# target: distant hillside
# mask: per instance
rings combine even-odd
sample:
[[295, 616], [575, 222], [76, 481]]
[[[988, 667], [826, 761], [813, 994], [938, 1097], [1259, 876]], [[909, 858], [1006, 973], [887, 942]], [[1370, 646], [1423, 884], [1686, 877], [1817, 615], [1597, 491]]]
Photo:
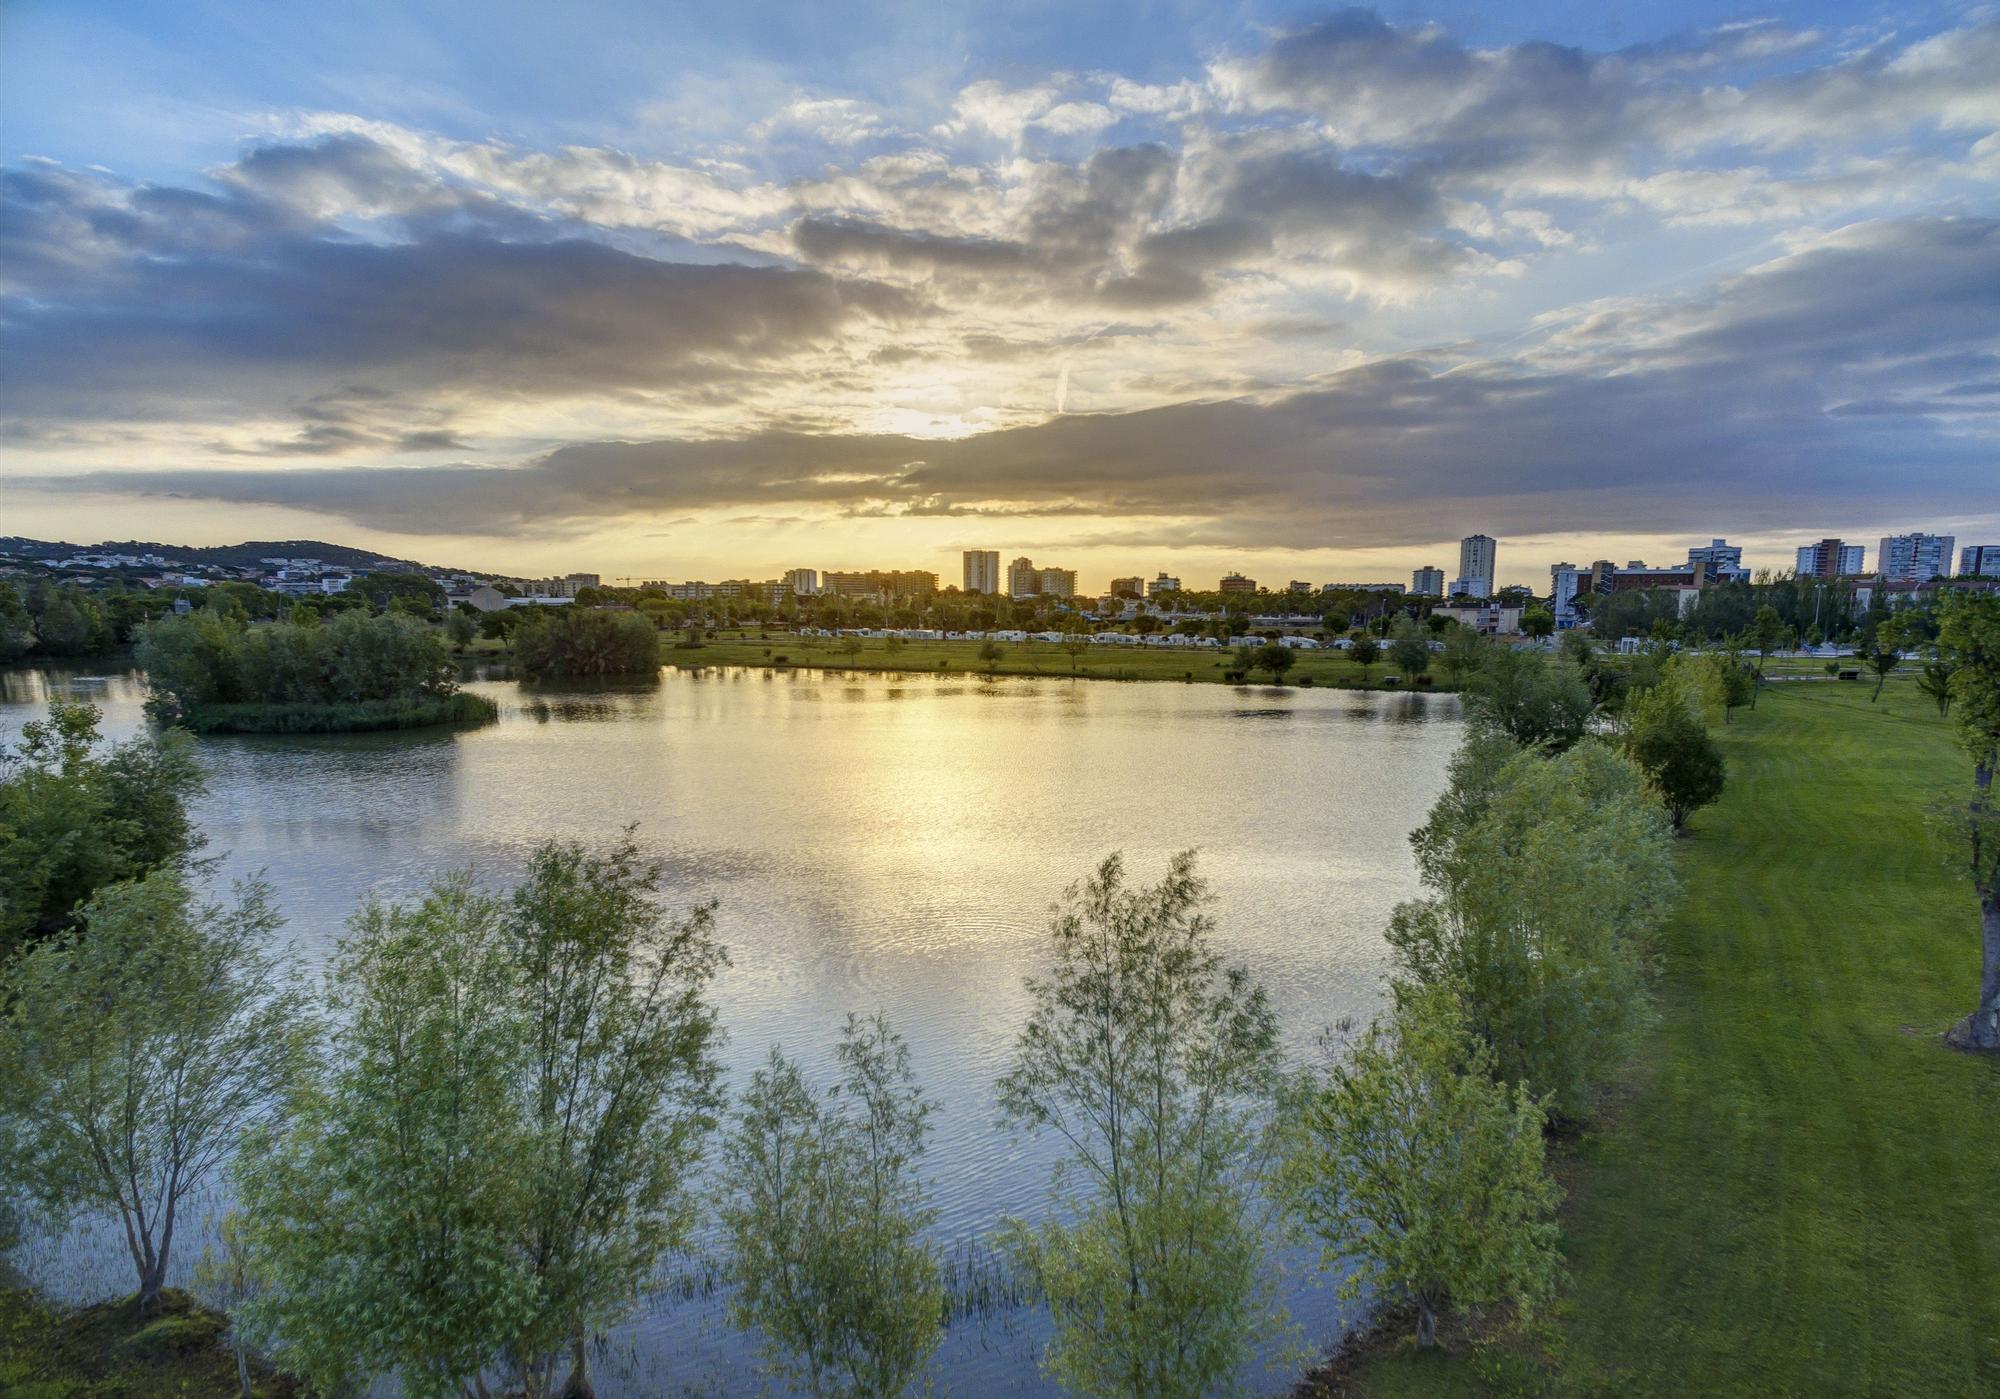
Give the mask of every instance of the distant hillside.
[[391, 558], [372, 551], [315, 540], [251, 541], [233, 545], [201, 547], [142, 541], [107, 541], [85, 546], [58, 541], [44, 541], [15, 536], [0, 536], [0, 552], [31, 558], [67, 557], [78, 553], [155, 554], [172, 561], [190, 564], [211, 564], [231, 568], [252, 567], [266, 557], [311, 558], [353, 569], [378, 569], [386, 567], [424, 568], [415, 561]]

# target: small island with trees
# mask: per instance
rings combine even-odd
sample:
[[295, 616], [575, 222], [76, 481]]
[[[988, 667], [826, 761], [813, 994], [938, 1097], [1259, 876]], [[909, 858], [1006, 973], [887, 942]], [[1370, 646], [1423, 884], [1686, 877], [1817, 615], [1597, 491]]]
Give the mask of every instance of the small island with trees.
[[396, 610], [377, 616], [347, 611], [325, 620], [303, 608], [290, 620], [251, 625], [224, 613], [205, 609], [152, 621], [139, 630], [135, 656], [151, 683], [148, 713], [158, 721], [179, 724], [198, 733], [331, 733], [479, 724], [498, 718], [493, 701], [459, 689], [455, 668], [439, 630]]

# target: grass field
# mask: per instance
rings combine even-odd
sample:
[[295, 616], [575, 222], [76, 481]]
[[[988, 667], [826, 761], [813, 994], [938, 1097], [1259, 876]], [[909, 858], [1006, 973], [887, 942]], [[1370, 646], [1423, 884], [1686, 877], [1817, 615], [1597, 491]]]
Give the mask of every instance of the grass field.
[[[1926, 824], [1926, 804], [1956, 789], [1967, 773], [1935, 708], [1902, 679], [1871, 706], [1871, 685], [1777, 685], [1718, 733], [1731, 765], [1723, 801], [1698, 815], [1683, 851], [1688, 897], [1667, 933], [1659, 1025], [1606, 1129], [1577, 1142], [1564, 1165], [1574, 1196], [1565, 1222], [1571, 1279], [1557, 1318], [1558, 1392], [1589, 1394], [2000, 1395], [2000, 1065], [1944, 1050], [1938, 1037], [1970, 1007], [1978, 971], [1978, 920], [1971, 890]], [[1486, 1392], [1467, 1351], [1437, 1362], [1396, 1349], [1363, 1365], [1356, 1388], [1374, 1396]]]
[[[897, 671], [1023, 675], [1076, 675], [1098, 679], [1221, 682], [1234, 663], [1228, 651], [1093, 645], [1074, 658], [1059, 645], [1050, 643], [1001, 643], [1003, 657], [992, 666], [978, 658], [979, 642], [909, 642], [893, 649], [886, 639], [866, 638], [852, 658], [843, 648], [843, 639], [772, 633], [768, 639], [751, 633], [718, 635], [696, 649], [669, 648], [663, 653], [668, 664], [686, 667], [709, 665], [771, 665], [779, 655], [795, 666]], [[1339, 652], [1299, 651], [1284, 683], [1353, 688], [1382, 688], [1396, 668], [1383, 660], [1364, 670]], [[1453, 689], [1441, 668], [1434, 670], [1428, 688]], [[1252, 683], [1269, 682], [1267, 671], [1252, 672]]]

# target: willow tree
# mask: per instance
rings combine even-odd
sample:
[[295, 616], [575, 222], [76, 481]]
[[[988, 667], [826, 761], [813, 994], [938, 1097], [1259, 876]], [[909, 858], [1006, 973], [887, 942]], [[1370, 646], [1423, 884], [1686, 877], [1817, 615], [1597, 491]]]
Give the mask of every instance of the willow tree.
[[1003, 1114], [1020, 1127], [1053, 1132], [1068, 1150], [1051, 1183], [1054, 1208], [1041, 1226], [1009, 1225], [1010, 1250], [1039, 1283], [1056, 1325], [1046, 1367], [1068, 1388], [1088, 1394], [1191, 1399], [1227, 1385], [1276, 1314], [1261, 1277], [1267, 1234], [1258, 1189], [1269, 1143], [1269, 1110], [1277, 1079], [1277, 1025], [1264, 990], [1216, 952], [1192, 853], [1183, 853], [1155, 888], [1129, 889], [1115, 854], [1067, 896], [1051, 926], [1052, 969], [1026, 983], [1033, 1007], [999, 1091]]
[[116, 1216], [135, 1271], [139, 1309], [152, 1309], [165, 1286], [184, 1205], [231, 1155], [243, 1130], [268, 1111], [300, 1066], [309, 1025], [301, 997], [284, 981], [265, 946], [280, 923], [261, 884], [246, 884], [233, 907], [199, 903], [177, 872], [159, 869], [141, 880], [109, 885], [81, 908], [81, 928], [61, 939], [42, 942], [22, 955], [6, 979], [10, 1011], [0, 1036], [0, 1086], [4, 1086], [7, 1163], [16, 1186], [58, 1220], [93, 1211]]
[[755, 1332], [768, 1370], [819, 1399], [891, 1399], [912, 1389], [942, 1335], [944, 1292], [936, 1250], [921, 1237], [935, 1218], [922, 1168], [932, 1109], [915, 1080], [907, 1048], [883, 1017], [850, 1017], [837, 1050], [841, 1079], [826, 1092], [815, 1092], [796, 1063], [774, 1048], [766, 1067], [754, 1073], [726, 1149], [722, 1212], [727, 1248], [725, 1272], [733, 1287], [730, 1311], [736, 1323]]
[[589, 1340], [623, 1317], [662, 1255], [685, 1244], [695, 1219], [694, 1175], [721, 1108], [716, 1014], [706, 992], [726, 958], [713, 933], [713, 905], [700, 905], [684, 918], [669, 917], [657, 904], [661, 869], [641, 857], [630, 832], [601, 856], [573, 842], [547, 842], [532, 854], [527, 879], [513, 891], [504, 922], [526, 1042], [523, 1123], [528, 1198], [522, 1213], [524, 1262], [535, 1283], [535, 1316], [514, 1344], [526, 1389], [536, 1396], [550, 1393], [560, 1372], [556, 1354], [568, 1353], [567, 1396], [590, 1394]]
[[1969, 876], [1980, 904], [1982, 923], [1981, 974], [1977, 1007], [1949, 1033], [1950, 1043], [1967, 1048], [2000, 1052], [2000, 811], [1995, 808], [1992, 789], [1996, 766], [2000, 766], [2000, 596], [1988, 595], [1957, 599], [1948, 606], [1939, 638], [1939, 652], [1955, 669], [1950, 682], [1957, 709], [1956, 731], [1960, 745], [1972, 764], [1971, 791], [1952, 813]]
[[1386, 1294], [1415, 1303], [1419, 1347], [1435, 1344], [1438, 1315], [1448, 1305], [1507, 1304], [1525, 1314], [1547, 1302], [1560, 1267], [1554, 1212], [1558, 1191], [1544, 1169], [1544, 1113], [1524, 1085], [1495, 1082], [1490, 1050], [1465, 1029], [1462, 1005], [1447, 986], [1413, 988], [1326, 1072], [1303, 1083], [1283, 1179], [1304, 1223], [1319, 1239], [1324, 1262], [1350, 1264], [1341, 1281], [1341, 1295]]

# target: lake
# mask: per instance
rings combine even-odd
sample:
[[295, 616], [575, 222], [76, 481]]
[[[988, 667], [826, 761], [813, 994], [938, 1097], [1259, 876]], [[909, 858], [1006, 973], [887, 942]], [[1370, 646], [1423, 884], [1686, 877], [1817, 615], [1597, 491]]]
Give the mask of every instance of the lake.
[[[1123, 851], [1134, 882], [1156, 880], [1171, 852], [1194, 847], [1213, 886], [1218, 943], [1270, 989], [1292, 1057], [1311, 1056], [1325, 1026], [1380, 1005], [1387, 916], [1417, 889], [1407, 836], [1440, 790], [1461, 728], [1452, 696], [1183, 684], [714, 668], [665, 671], [658, 686], [547, 693], [499, 681], [472, 685], [499, 702], [500, 722], [470, 733], [202, 739], [211, 784], [196, 813], [225, 877], [261, 871], [272, 885], [299, 958], [320, 965], [363, 894], [409, 895], [441, 872], [470, 867], [483, 881], [510, 882], [535, 844], [553, 835], [606, 843], [627, 823], [668, 870], [675, 905], [719, 900], [718, 931], [733, 961], [716, 982], [732, 1084], [780, 1044], [822, 1072], [844, 1015], [881, 1009], [906, 1036], [921, 1080], [940, 1107], [928, 1165], [947, 1247], [974, 1245], [1002, 1215], [1038, 1213], [1055, 1146], [998, 1130], [993, 1089], [1027, 1009], [1021, 980], [1042, 970], [1049, 905], [1108, 852]], [[719, 1300], [701, 1287], [664, 1289], [614, 1339], [601, 1376], [606, 1393], [755, 1392], [747, 1347], [721, 1321]], [[1034, 1362], [1044, 1332], [1035, 1313], [999, 1308], [953, 1326], [935, 1364], [938, 1381], [959, 1394], [1049, 1395]], [[144, 687], [136, 674], [0, 671], [0, 735], [8, 739], [57, 692], [97, 701], [112, 737], [139, 731]], [[86, 1227], [29, 1252], [29, 1271], [72, 1293], [130, 1288], [129, 1269], [106, 1231]], [[1282, 1293], [1316, 1350], [1340, 1329], [1341, 1308], [1295, 1253]]]

